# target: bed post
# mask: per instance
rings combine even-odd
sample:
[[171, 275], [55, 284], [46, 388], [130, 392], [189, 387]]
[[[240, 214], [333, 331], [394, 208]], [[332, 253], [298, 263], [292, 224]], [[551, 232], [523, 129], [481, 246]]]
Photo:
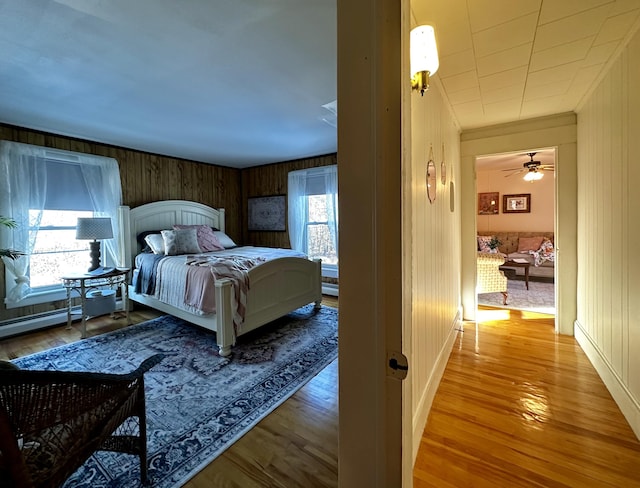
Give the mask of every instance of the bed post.
[[231, 305], [231, 294], [234, 293], [231, 279], [222, 278], [224, 279], [217, 279], [215, 283], [215, 292], [216, 314], [217, 318], [216, 323], [216, 341], [219, 348], [219, 352], [220, 356], [229, 356], [231, 352], [231, 347], [235, 342], [235, 332], [233, 322], [233, 318], [234, 312]]
[[131, 240], [130, 215], [129, 213], [130, 209], [128, 206], [119, 206], [117, 210], [117, 214], [119, 230], [119, 240], [118, 244], [119, 250], [118, 256], [119, 261], [117, 265], [119, 267], [132, 267], [132, 258], [133, 260], [130, 238]]
[[313, 260], [316, 265], [315, 273], [316, 275], [316, 280], [318, 288], [317, 296], [318, 296], [314, 303], [314, 310], [318, 310], [321, 308], [322, 296], [322, 263], [320, 258]]

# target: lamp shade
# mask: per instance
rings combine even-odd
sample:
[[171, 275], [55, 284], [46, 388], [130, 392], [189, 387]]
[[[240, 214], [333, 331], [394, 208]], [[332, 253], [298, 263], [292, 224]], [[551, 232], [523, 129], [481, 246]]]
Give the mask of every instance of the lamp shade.
[[534, 181], [542, 179], [544, 175], [540, 172], [534, 171], [528, 171], [522, 178], [526, 181]]
[[96, 240], [109, 239], [113, 238], [113, 232], [110, 217], [95, 217], [93, 218], [78, 218], [76, 229], [76, 239], [83, 240]]
[[410, 34], [410, 56], [411, 74], [412, 76], [419, 72], [426, 71], [431, 75], [435, 74], [439, 67], [439, 63], [434, 28], [428, 25], [422, 25], [413, 29]]

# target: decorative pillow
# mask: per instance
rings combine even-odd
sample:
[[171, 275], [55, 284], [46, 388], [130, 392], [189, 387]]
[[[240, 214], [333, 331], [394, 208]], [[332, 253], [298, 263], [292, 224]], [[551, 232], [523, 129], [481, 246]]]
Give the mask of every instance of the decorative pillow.
[[533, 237], [519, 237], [518, 246], [518, 252], [523, 253], [531, 251], [537, 251], [540, 247], [543, 240], [543, 236], [537, 236]]
[[479, 236], [477, 237], [478, 247], [478, 251], [482, 252], [487, 253], [491, 252], [491, 248], [489, 246], [489, 241], [491, 241], [493, 237], [494, 236]]
[[234, 248], [238, 246], [237, 245], [228, 235], [223, 232], [218, 230], [214, 230], [213, 232], [218, 239], [221, 245], [226, 249]]
[[165, 254], [165, 249], [163, 236], [161, 234], [159, 230], [158, 233], [148, 234], [144, 239], [149, 249], [155, 254]]
[[202, 252], [197, 240], [197, 233], [195, 228], [186, 229], [164, 230], [161, 233], [163, 238], [166, 255], [195, 254], [198, 254]]
[[146, 241], [147, 236], [152, 234], [156, 234], [160, 237], [161, 230], [150, 230], [148, 231], [144, 231], [138, 234], [136, 237], [138, 245], [142, 251], [140, 252], [152, 252], [152, 250]]
[[224, 247], [220, 242], [211, 227], [204, 225], [173, 225], [173, 230], [177, 229], [181, 230], [186, 229], [195, 229], [196, 231], [198, 244], [202, 252], [216, 251], [225, 249]]

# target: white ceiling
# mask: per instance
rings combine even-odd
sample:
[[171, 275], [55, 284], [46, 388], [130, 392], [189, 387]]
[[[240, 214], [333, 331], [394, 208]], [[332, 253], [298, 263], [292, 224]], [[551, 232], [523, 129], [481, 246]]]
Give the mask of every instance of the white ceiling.
[[462, 130], [575, 110], [606, 67], [611, 58], [615, 56], [638, 26], [640, 0], [413, 0], [412, 7], [416, 24], [431, 24], [435, 27], [440, 58], [440, 68], [436, 75], [442, 84]]
[[[157, 153], [232, 167], [245, 167], [336, 152], [335, 113], [323, 106], [336, 100], [336, 0], [0, 0], [0, 122]], [[412, 0], [415, 22], [435, 25], [440, 55], [440, 70], [435, 76], [453, 107], [461, 128], [466, 129], [573, 110], [638, 24], [640, 0]]]

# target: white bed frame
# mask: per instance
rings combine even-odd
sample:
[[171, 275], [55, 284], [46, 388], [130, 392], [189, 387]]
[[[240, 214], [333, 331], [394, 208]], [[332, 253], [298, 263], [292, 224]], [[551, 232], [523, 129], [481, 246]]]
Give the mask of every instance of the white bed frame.
[[[315, 302], [315, 308], [319, 308], [322, 299], [321, 284], [321, 262], [302, 258], [286, 257], [268, 261], [248, 271], [250, 287], [247, 298], [245, 318], [238, 335], [244, 334], [311, 302]], [[225, 230], [225, 209], [218, 210], [199, 203], [179, 200], [169, 200], [150, 203], [131, 209], [127, 206], [119, 207], [118, 215], [120, 234], [121, 261], [118, 266], [134, 268], [135, 255], [140, 251], [136, 237], [142, 231], [169, 229], [175, 224], [195, 225], [202, 224]], [[216, 280], [215, 289], [216, 314], [196, 315], [164, 303], [148, 295], [136, 293], [133, 286], [129, 286], [129, 299], [183, 319], [216, 332], [216, 339], [221, 357], [229, 355], [235, 340], [232, 307], [233, 286], [229, 279]]]

